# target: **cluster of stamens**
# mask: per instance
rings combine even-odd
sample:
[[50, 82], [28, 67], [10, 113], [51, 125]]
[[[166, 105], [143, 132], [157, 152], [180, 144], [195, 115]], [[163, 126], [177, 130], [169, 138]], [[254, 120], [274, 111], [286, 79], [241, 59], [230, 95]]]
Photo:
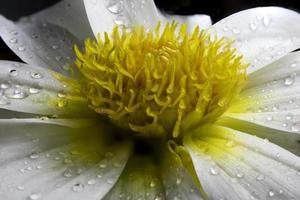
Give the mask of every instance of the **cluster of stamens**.
[[138, 135], [149, 137], [177, 137], [185, 130], [199, 124], [204, 120], [213, 120], [224, 112], [233, 98], [239, 91], [246, 78], [245, 72], [247, 65], [242, 63], [240, 56], [236, 56], [235, 49], [231, 48], [231, 43], [221, 39], [214, 38], [197, 27], [191, 35], [184, 24], [179, 28], [175, 22], [161, 29], [159, 24], [154, 32], [148, 31], [143, 27], [137, 27], [131, 32], [122, 32], [115, 28], [110, 35], [106, 33], [98, 36], [97, 40], [86, 39], [84, 52], [75, 47], [77, 58], [75, 63], [82, 76], [79, 81], [76, 89], [88, 100], [90, 106], [93, 110], [110, 118], [113, 123], [121, 127], [134, 132]]

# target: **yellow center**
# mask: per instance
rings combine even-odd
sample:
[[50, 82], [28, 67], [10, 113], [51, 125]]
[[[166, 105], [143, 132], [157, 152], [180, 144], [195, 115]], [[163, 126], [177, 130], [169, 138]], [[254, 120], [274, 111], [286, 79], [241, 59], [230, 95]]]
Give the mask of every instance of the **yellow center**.
[[122, 128], [141, 136], [150, 137], [164, 137], [168, 138], [181, 136], [188, 129], [198, 126], [204, 122], [215, 120], [218, 116], [222, 115], [232, 100], [239, 92], [246, 78], [246, 64], [242, 63], [242, 57], [236, 55], [236, 50], [231, 47], [231, 43], [221, 39], [213, 38], [208, 34], [197, 27], [191, 35], [184, 24], [179, 29], [176, 23], [171, 23], [161, 29], [159, 23], [155, 32], [147, 31], [142, 27], [135, 27], [132, 32], [121, 32], [115, 27], [110, 36], [106, 33], [95, 40], [87, 39], [85, 43], [85, 49], [82, 53], [76, 46], [75, 48], [77, 59], [75, 63], [82, 76], [76, 89], [74, 84], [69, 84], [81, 93], [88, 101], [91, 108], [98, 113], [108, 117], [113, 123]]

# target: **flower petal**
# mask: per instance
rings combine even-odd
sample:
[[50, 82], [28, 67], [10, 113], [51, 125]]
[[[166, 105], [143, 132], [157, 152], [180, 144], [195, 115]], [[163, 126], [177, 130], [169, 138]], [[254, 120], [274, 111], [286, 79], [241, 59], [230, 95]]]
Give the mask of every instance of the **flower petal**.
[[88, 18], [85, 9], [84, 4], [82, 0], [63, 0], [50, 7], [35, 14], [30, 16], [30, 19], [36, 21], [41, 21], [50, 23], [66, 29], [82, 42], [88, 37], [93, 37], [93, 33], [91, 28], [89, 24]]
[[[118, 141], [118, 144], [113, 143], [109, 140], [104, 140], [110, 133], [102, 126], [94, 128], [72, 129], [55, 125], [35, 124], [25, 124], [14, 126], [10, 124], [1, 126], [0, 135], [0, 168], [1, 184], [0, 195], [0, 199], [59, 199], [64, 196], [68, 196], [68, 199], [100, 199], [111, 189], [123, 170], [129, 156], [131, 147], [130, 143]], [[89, 134], [85, 134], [87, 130]]]
[[96, 36], [100, 33], [106, 32], [110, 33], [113, 27], [117, 25], [122, 28], [129, 29], [136, 24], [143, 25], [150, 28], [155, 27], [159, 20], [160, 20], [160, 16], [156, 7], [153, 0], [130, 0], [126, 1], [116, 0], [101, 1], [97, 0], [84, 0], [84, 2], [89, 20], [95, 36]]
[[105, 196], [104, 200], [129, 199], [159, 199], [164, 200], [165, 198], [163, 192], [163, 187], [159, 177], [157, 173], [157, 168], [152, 160], [148, 156], [142, 155], [134, 155], [128, 162], [126, 167], [119, 180], [112, 190]]
[[55, 73], [46, 69], [16, 62], [4, 61], [0, 61], [0, 65], [1, 69], [0, 74], [0, 108], [5, 109], [22, 112], [47, 115], [73, 115], [77, 112], [76, 116], [81, 115], [91, 115], [84, 100], [77, 100], [75, 96], [67, 97], [68, 89], [54, 77]]
[[300, 133], [300, 107], [299, 109], [300, 101], [300, 66], [297, 65], [300, 60], [300, 52], [294, 52], [279, 60], [255, 72], [249, 76], [249, 83], [240, 95], [239, 99], [235, 100], [225, 115], [227, 117], [247, 121], [274, 129], [290, 132]]
[[183, 164], [179, 155], [174, 151], [179, 151], [183, 150], [178, 146], [174, 146], [175, 143], [169, 142], [163, 152], [161, 156], [161, 175], [165, 189], [166, 197], [168, 199], [180, 199], [199, 200], [203, 199], [199, 187], [195, 182], [190, 174]]
[[292, 51], [298, 49], [300, 46], [300, 28], [298, 24], [300, 23], [300, 14], [296, 12], [287, 9], [276, 7], [264, 7], [260, 8], [256, 8], [243, 11], [234, 14], [215, 24], [211, 29], [212, 32], [220, 37], [227, 37], [236, 41], [235, 46], [248, 62], [252, 65], [249, 69], [249, 73], [251, 73]]
[[208, 125], [197, 129], [185, 138], [184, 144], [190, 153], [197, 173], [200, 181], [209, 198], [212, 199], [266, 199], [270, 198], [279, 199], [296, 199], [300, 198], [300, 190], [298, 186], [300, 183], [300, 176], [298, 175], [300, 167], [300, 158], [272, 143], [244, 133], [227, 128], [214, 125]]
[[75, 56], [73, 49], [74, 44], [80, 44], [79, 40], [64, 28], [58, 26], [54, 24], [38, 21], [33, 21], [29, 20], [24, 22], [15, 23], [1, 16], [0, 17], [0, 35], [5, 42], [12, 51], [22, 59], [26, 63], [40, 66], [54, 70], [63, 74], [68, 75], [70, 71], [70, 65], [74, 62]]
[[170, 15], [163, 13], [163, 15], [167, 21], [171, 22], [174, 21], [184, 24], [184, 23], [188, 25], [188, 29], [190, 33], [191, 32], [198, 26], [202, 29], [206, 29], [212, 25], [212, 22], [210, 16], [206, 15], [199, 14], [193, 15], [186, 15], [188, 16], [180, 15]]

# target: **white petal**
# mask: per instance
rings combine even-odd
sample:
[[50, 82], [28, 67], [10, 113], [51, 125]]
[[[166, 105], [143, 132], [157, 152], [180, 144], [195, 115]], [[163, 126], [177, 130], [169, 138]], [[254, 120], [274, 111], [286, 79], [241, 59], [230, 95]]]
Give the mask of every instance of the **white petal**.
[[197, 173], [200, 181], [209, 198], [212, 199], [228, 199], [232, 200], [239, 199], [267, 199], [271, 198], [278, 199], [300, 199], [300, 188], [299, 190], [300, 179], [299, 173], [300, 167], [300, 158], [281, 148], [269, 142], [247, 134], [223, 127], [208, 125], [192, 132], [194, 133], [186, 137], [184, 142], [190, 153]]
[[276, 7], [263, 7], [261, 8], [256, 8], [243, 11], [236, 13], [215, 24], [211, 29], [212, 32], [221, 37], [225, 36], [225, 37], [236, 40], [235, 46], [244, 57], [246, 61], [252, 65], [249, 69], [249, 74], [257, 70], [269, 63], [300, 47], [300, 13], [282, 8]]
[[156, 167], [154, 162], [147, 156], [143, 155], [139, 156], [140, 155], [135, 155], [130, 159], [129, 159], [126, 167], [119, 180], [113, 189], [105, 196], [104, 200], [129, 199], [150, 199], [156, 200], [154, 199], [164, 200], [163, 186], [158, 175], [157, 167]]
[[79, 41], [84, 41], [88, 37], [93, 37], [93, 33], [88, 20], [85, 9], [84, 4], [82, 0], [63, 0], [58, 3], [50, 7], [35, 14], [30, 16], [30, 19], [36, 21], [41, 21], [56, 25], [66, 29], [75, 36], [81, 40]]
[[59, 199], [65, 196], [71, 200], [88, 199], [100, 199], [111, 189], [123, 170], [130, 153], [131, 145], [120, 141], [116, 144], [104, 140], [106, 134], [111, 134], [98, 127], [95, 129], [71, 129], [59, 127], [54, 125], [36, 124], [24, 124], [17, 126], [1, 126], [0, 137], [0, 141], [1, 145], [0, 150], [0, 171], [1, 181], [0, 198], [9, 200], [18, 199]]
[[300, 107], [299, 109], [300, 101], [300, 66], [297, 65], [300, 60], [300, 52], [294, 52], [279, 60], [251, 74], [249, 78], [249, 82], [244, 91], [240, 94], [240, 98], [235, 101], [225, 115], [231, 118], [247, 121], [274, 129], [290, 132], [300, 133]]
[[95, 36], [96, 36], [100, 33], [106, 32], [110, 33], [113, 27], [117, 25], [123, 28], [129, 29], [136, 24], [144, 25], [146, 27], [150, 28], [155, 27], [158, 22], [160, 18], [158, 11], [155, 5], [153, 0], [130, 0], [126, 1], [116, 0], [110, 0], [106, 1], [98, 0], [84, 0], [84, 2], [89, 20]]
[[[0, 65], [1, 69], [0, 74], [0, 108], [5, 109], [22, 112], [49, 115], [71, 114], [78, 113], [75, 115], [84, 115], [88, 114], [89, 110], [84, 100], [81, 101], [77, 100], [66, 100], [64, 94], [68, 94], [68, 88], [54, 78], [55, 73], [49, 70], [42, 68], [20, 63], [7, 61], [0, 61]], [[63, 106], [53, 105], [57, 100], [66, 103]]]
[[199, 200], [203, 199], [199, 190], [199, 188], [193, 179], [191, 175], [188, 171], [184, 166], [179, 155], [175, 151], [181, 147], [171, 147], [176, 144], [169, 143], [162, 153], [161, 158], [161, 166], [160, 173], [165, 187], [166, 199], [180, 199]]
[[192, 32], [198, 25], [200, 29], [206, 29], [212, 25], [212, 22], [210, 16], [206, 15], [199, 14], [193, 15], [184, 16], [176, 15], [172, 15], [164, 14], [163, 12], [163, 15], [167, 21], [171, 22], [174, 21], [184, 24], [184, 23], [188, 25], [188, 28], [189, 32]]
[[80, 44], [79, 40], [77, 39], [66, 29], [50, 23], [38, 21], [30, 21], [30, 20], [18, 23], [15, 23], [0, 16], [0, 34], [2, 38], [5, 42], [14, 52], [17, 55], [26, 63], [40, 66], [51, 69], [66, 75], [70, 73], [70, 64], [73, 64], [75, 58], [74, 55], [75, 55], [73, 50], [74, 44]]

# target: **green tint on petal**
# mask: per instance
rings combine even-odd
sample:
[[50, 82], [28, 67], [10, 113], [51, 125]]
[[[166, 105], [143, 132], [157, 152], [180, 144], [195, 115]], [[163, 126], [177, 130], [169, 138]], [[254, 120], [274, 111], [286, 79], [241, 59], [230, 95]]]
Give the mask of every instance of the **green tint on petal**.
[[[200, 184], [193, 168], [192, 162], [188, 154], [183, 147], [177, 146], [174, 142], [170, 141], [163, 150], [161, 158], [161, 163], [160, 167], [161, 171], [161, 175], [165, 189], [166, 193], [166, 198], [171, 200], [175, 199], [179, 199], [200, 200], [205, 199], [206, 196], [204, 192], [201, 188]], [[184, 165], [185, 160], [187, 164], [192, 170], [194, 178], [188, 170]]]
[[105, 196], [104, 200], [124, 200], [131, 199], [135, 200], [139, 199], [148, 200], [165, 200], [164, 190], [157, 170], [156, 164], [147, 156], [138, 155], [134, 155], [128, 162], [128, 163], [117, 183], [109, 193]]

